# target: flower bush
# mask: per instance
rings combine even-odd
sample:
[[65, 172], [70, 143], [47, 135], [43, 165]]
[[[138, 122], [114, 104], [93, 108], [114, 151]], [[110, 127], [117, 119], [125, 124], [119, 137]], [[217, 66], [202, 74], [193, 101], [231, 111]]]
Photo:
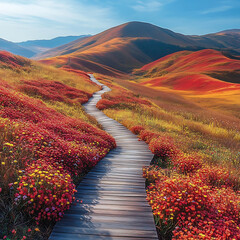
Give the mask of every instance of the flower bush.
[[236, 190], [239, 190], [240, 188], [240, 183], [239, 176], [236, 176], [228, 170], [226, 168], [217, 166], [204, 166], [204, 167], [198, 170], [195, 176], [199, 178], [208, 185], [212, 186], [213, 187], [230, 187]]
[[131, 130], [134, 134], [138, 135], [144, 130], [146, 129], [142, 126], [136, 125], [138, 126], [134, 126], [130, 128], [130, 132]]
[[25, 206], [27, 212], [34, 217], [37, 223], [41, 221], [51, 220], [58, 221], [63, 215], [65, 210], [69, 209], [70, 205], [74, 199], [73, 195], [76, 191], [70, 175], [60, 166], [54, 166], [50, 165], [43, 161], [38, 161], [32, 164], [23, 171], [21, 169], [19, 172], [19, 182], [15, 182], [14, 184], [16, 188], [15, 199], [14, 198], [15, 204], [19, 204]]
[[239, 177], [223, 167], [213, 166], [209, 166], [203, 162], [202, 158], [195, 154], [188, 154], [184, 153], [177, 148], [171, 138], [167, 137], [160, 137], [151, 139], [149, 146], [150, 150], [155, 154], [155, 158], [159, 158], [168, 163], [167, 169], [161, 169], [155, 160], [152, 166], [143, 168], [143, 177], [145, 177], [148, 186], [147, 191], [147, 199], [152, 208], [159, 235], [164, 239], [218, 239], [222, 240], [231, 239], [240, 239], [240, 217], [239, 213], [240, 209]]
[[145, 130], [141, 131], [139, 135], [139, 139], [144, 141], [149, 144], [152, 139], [160, 137], [159, 136], [159, 134], [153, 132], [148, 130]]
[[133, 94], [134, 93], [125, 89], [117, 88], [119, 87], [114, 87], [114, 89], [110, 92], [104, 93], [101, 100], [96, 105], [98, 109], [102, 110], [110, 108], [127, 109], [133, 109], [142, 105], [144, 106], [148, 106], [148, 107], [152, 106], [152, 103], [146, 99], [140, 98], [137, 96]]
[[56, 81], [54, 82], [41, 79], [42, 80], [22, 81], [22, 82], [19, 86], [19, 90], [31, 96], [37, 96], [43, 98], [41, 99], [56, 101], [64, 102], [72, 104], [77, 103], [86, 103], [91, 96], [92, 95], [88, 93], [78, 89], [70, 87], [62, 83]]
[[180, 154], [175, 155], [173, 159], [172, 158], [172, 163], [175, 168], [181, 173], [186, 174], [190, 173], [194, 173], [201, 168], [202, 168], [203, 164], [202, 159], [201, 160], [200, 156], [194, 155], [193, 154], [191, 155], [182, 153]]
[[149, 145], [149, 149], [153, 152], [152, 153], [163, 160], [165, 160], [169, 158], [171, 159], [172, 158], [179, 152], [179, 150], [175, 145], [173, 141], [174, 140], [169, 137], [165, 136], [162, 137], [154, 138], [150, 141]]
[[212, 189], [198, 178], [183, 177], [179, 175], [175, 175], [168, 177], [160, 172], [150, 171], [144, 175], [148, 178], [154, 178], [150, 175], [155, 174], [154, 180], [148, 188], [147, 193], [148, 195], [147, 199], [153, 210], [154, 217], [161, 236], [165, 238], [172, 236], [172, 239], [238, 239], [240, 236], [239, 223], [240, 225], [239, 210], [240, 197], [237, 193], [230, 189]]

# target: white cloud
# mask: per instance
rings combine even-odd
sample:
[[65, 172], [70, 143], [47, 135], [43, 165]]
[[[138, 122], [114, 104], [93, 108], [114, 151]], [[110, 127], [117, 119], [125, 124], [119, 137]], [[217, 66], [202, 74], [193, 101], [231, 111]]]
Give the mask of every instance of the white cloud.
[[[14, 34], [18, 41], [19, 39], [24, 37], [24, 33], [19, 31], [26, 29], [35, 33], [37, 32], [36, 30], [40, 31], [45, 38], [46, 32], [57, 35], [60, 29], [65, 31], [68, 35], [71, 31], [80, 34], [89, 34], [97, 32], [112, 26], [116, 24], [111, 8], [105, 7], [100, 7], [89, 3], [85, 3], [75, 0], [31, 0], [27, 1], [15, 0], [14, 1], [0, 0], [0, 22], [1, 26], [0, 33], [0, 37], [7, 36], [11, 38]], [[6, 26], [11, 26], [10, 30]], [[26, 35], [31, 35], [28, 31]]]
[[[59, 22], [64, 22], [70, 23], [76, 21], [93, 22], [93, 19], [96, 19], [96, 17], [105, 17], [110, 12], [108, 8], [101, 8], [94, 6], [86, 5], [80, 4], [82, 3], [71, 4], [71, 1], [42, 0], [40, 1], [29, 1], [28, 3], [20, 2], [10, 2], [8, 1], [4, 2], [0, 2], [0, 8], [1, 10], [0, 17], [4, 16], [8, 17], [24, 19], [31, 18], [39, 18]], [[95, 17], [91, 19], [91, 15], [94, 15]]]
[[164, 7], [166, 5], [176, 0], [138, 0], [134, 6], [131, 7], [136, 11], [141, 12], [152, 12], [157, 11]]
[[211, 8], [201, 12], [201, 14], [209, 14], [223, 12], [227, 11], [233, 8], [233, 6], [225, 5], [224, 6], [220, 6], [213, 8]]

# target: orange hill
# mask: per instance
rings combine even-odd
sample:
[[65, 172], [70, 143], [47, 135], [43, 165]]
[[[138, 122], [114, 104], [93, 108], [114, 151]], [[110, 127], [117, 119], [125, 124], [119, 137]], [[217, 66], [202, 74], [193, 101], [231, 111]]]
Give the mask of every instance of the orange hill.
[[209, 91], [220, 90], [227, 90], [240, 89], [240, 84], [235, 84], [240, 82], [240, 61], [227, 58], [219, 52], [214, 50], [207, 49], [195, 52], [183, 51], [171, 54], [144, 66], [140, 69], [134, 71], [135, 75], [140, 75], [142, 79], [142, 84], [152, 87], [166, 87], [178, 90]]

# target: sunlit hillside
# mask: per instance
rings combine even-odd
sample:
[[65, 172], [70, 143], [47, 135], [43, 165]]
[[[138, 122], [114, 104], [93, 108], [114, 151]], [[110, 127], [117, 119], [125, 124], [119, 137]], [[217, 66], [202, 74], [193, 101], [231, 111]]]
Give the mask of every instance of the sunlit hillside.
[[220, 52], [212, 50], [201, 50], [203, 51], [191, 52], [185, 51], [169, 55], [154, 62], [144, 66], [140, 69], [134, 71], [137, 77], [137, 82], [141, 85], [151, 88], [160, 92], [176, 93], [200, 106], [231, 113], [232, 114], [239, 117], [239, 110], [240, 78], [240, 61], [238, 60], [230, 59], [221, 54]]
[[240, 61], [238, 60], [230, 59], [226, 57], [219, 52], [214, 50], [207, 49], [195, 52], [189, 52], [185, 51], [172, 54], [158, 60], [142, 67], [137, 73], [141, 75], [145, 78], [149, 78], [149, 80], [143, 80], [145, 85], [157, 87], [169, 87], [173, 89], [182, 90], [209, 91], [225, 90], [229, 87], [229, 90], [238, 89], [240, 86], [232, 83], [240, 83]]

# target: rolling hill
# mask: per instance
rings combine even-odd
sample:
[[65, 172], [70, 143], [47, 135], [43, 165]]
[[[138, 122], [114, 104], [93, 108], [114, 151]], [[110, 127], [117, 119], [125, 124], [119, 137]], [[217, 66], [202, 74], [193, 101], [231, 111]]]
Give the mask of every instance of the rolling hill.
[[214, 91], [240, 89], [240, 61], [231, 59], [228, 58], [218, 51], [209, 49], [205, 49], [197, 52], [183, 51], [171, 54], [144, 66], [140, 69], [133, 71], [136, 75], [140, 76], [142, 85], [153, 87], [166, 87], [178, 90], [209, 91]]
[[[140, 22], [130, 22], [107, 30], [94, 36], [84, 39], [77, 40], [68, 44], [63, 45], [40, 54], [36, 56], [36, 59], [41, 59], [45, 62], [50, 63], [58, 67], [66, 67], [107, 74], [106, 69], [110, 67], [111, 68], [110, 75], [112, 75], [114, 69], [124, 73], [129, 73], [135, 68], [139, 68], [146, 64], [172, 53], [185, 50], [191, 51], [195, 51], [207, 48], [222, 49], [220, 50], [229, 51], [238, 56], [239, 38], [237, 37], [238, 31], [214, 34], [202, 36], [186, 36], [151, 24]], [[77, 62], [81, 62], [81, 64], [74, 64]], [[84, 62], [84, 67], [80, 65]]]
[[46, 40], [31, 40], [22, 42], [18, 42], [17, 44], [22, 47], [26, 48], [36, 53], [36, 54], [47, 51], [53, 48], [55, 48], [59, 46], [64, 45], [70, 42], [77, 40], [83, 39], [88, 37], [91, 35], [81, 35], [79, 36], [71, 36], [57, 37], [52, 39]]
[[0, 39], [0, 50], [2, 50], [10, 52], [14, 54], [19, 55], [30, 58], [31, 57], [35, 55], [35, 52], [32, 51], [24, 47], [18, 45], [18, 44], [5, 40], [1, 38]]

